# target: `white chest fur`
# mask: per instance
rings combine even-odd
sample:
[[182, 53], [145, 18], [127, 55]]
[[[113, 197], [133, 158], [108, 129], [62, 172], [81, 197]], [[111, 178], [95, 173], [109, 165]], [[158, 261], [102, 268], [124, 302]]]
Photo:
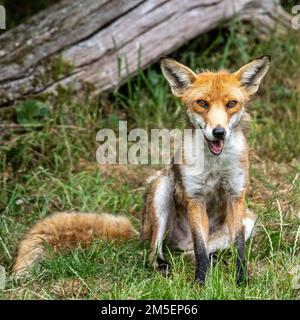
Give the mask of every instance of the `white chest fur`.
[[181, 165], [180, 170], [181, 170], [183, 186], [188, 197], [193, 198], [197, 198], [206, 197], [207, 195], [222, 189], [222, 191], [231, 196], [239, 196], [245, 187], [247, 173], [247, 169], [240, 163], [244, 152], [246, 152], [246, 143], [242, 131], [233, 131], [224, 144], [223, 152], [218, 156], [213, 155], [209, 150], [205, 142], [203, 150], [203, 156], [200, 164], [196, 161], [190, 165]]

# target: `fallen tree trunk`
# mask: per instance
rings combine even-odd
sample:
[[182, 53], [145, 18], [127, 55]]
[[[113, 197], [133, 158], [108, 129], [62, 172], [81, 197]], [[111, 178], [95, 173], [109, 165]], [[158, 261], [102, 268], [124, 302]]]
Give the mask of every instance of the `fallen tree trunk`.
[[156, 61], [159, 57], [170, 53], [198, 35], [206, 32], [231, 19], [249, 20], [255, 21], [257, 27], [264, 31], [272, 29], [277, 23], [282, 27], [290, 27], [290, 17], [281, 7], [276, 0], [258, 1], [254, 0], [112, 0], [65, 0], [33, 17], [25, 23], [3, 34], [0, 38], [1, 49], [0, 54], [0, 106], [12, 104], [19, 99], [28, 96], [53, 91], [60, 85], [65, 86], [72, 83], [75, 90], [80, 90], [84, 84], [91, 84], [94, 94], [113, 89], [125, 79], [127, 75], [134, 75], [139, 67], [144, 68], [152, 62]]

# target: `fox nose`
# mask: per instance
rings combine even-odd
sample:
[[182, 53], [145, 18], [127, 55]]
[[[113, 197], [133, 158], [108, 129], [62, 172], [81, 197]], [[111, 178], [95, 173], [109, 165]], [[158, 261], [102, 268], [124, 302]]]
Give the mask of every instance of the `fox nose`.
[[216, 138], [220, 139], [224, 139], [225, 135], [226, 135], [226, 131], [225, 128], [221, 127], [217, 127], [213, 129], [212, 132], [213, 136]]

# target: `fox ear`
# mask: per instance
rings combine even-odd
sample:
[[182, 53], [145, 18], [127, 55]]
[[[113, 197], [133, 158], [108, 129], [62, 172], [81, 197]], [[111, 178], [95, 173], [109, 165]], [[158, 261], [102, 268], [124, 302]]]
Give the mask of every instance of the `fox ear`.
[[268, 70], [270, 65], [271, 59], [271, 57], [267, 55], [260, 57], [249, 63], [244, 66], [236, 72], [234, 74], [240, 81], [249, 93], [251, 95], [257, 92], [258, 88], [263, 77], [264, 77]]
[[191, 70], [185, 66], [179, 63], [173, 59], [166, 57], [160, 58], [160, 65], [162, 72], [169, 84], [171, 88], [172, 92], [175, 96], [181, 96], [182, 92], [192, 84], [196, 78], [196, 74]]

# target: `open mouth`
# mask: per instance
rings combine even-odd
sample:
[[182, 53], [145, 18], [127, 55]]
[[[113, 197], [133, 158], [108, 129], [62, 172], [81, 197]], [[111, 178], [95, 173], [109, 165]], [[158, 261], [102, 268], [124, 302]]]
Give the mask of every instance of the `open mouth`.
[[213, 141], [206, 139], [207, 140], [210, 151], [215, 155], [220, 155], [223, 149], [224, 144], [224, 140], [222, 139], [218, 139]]

